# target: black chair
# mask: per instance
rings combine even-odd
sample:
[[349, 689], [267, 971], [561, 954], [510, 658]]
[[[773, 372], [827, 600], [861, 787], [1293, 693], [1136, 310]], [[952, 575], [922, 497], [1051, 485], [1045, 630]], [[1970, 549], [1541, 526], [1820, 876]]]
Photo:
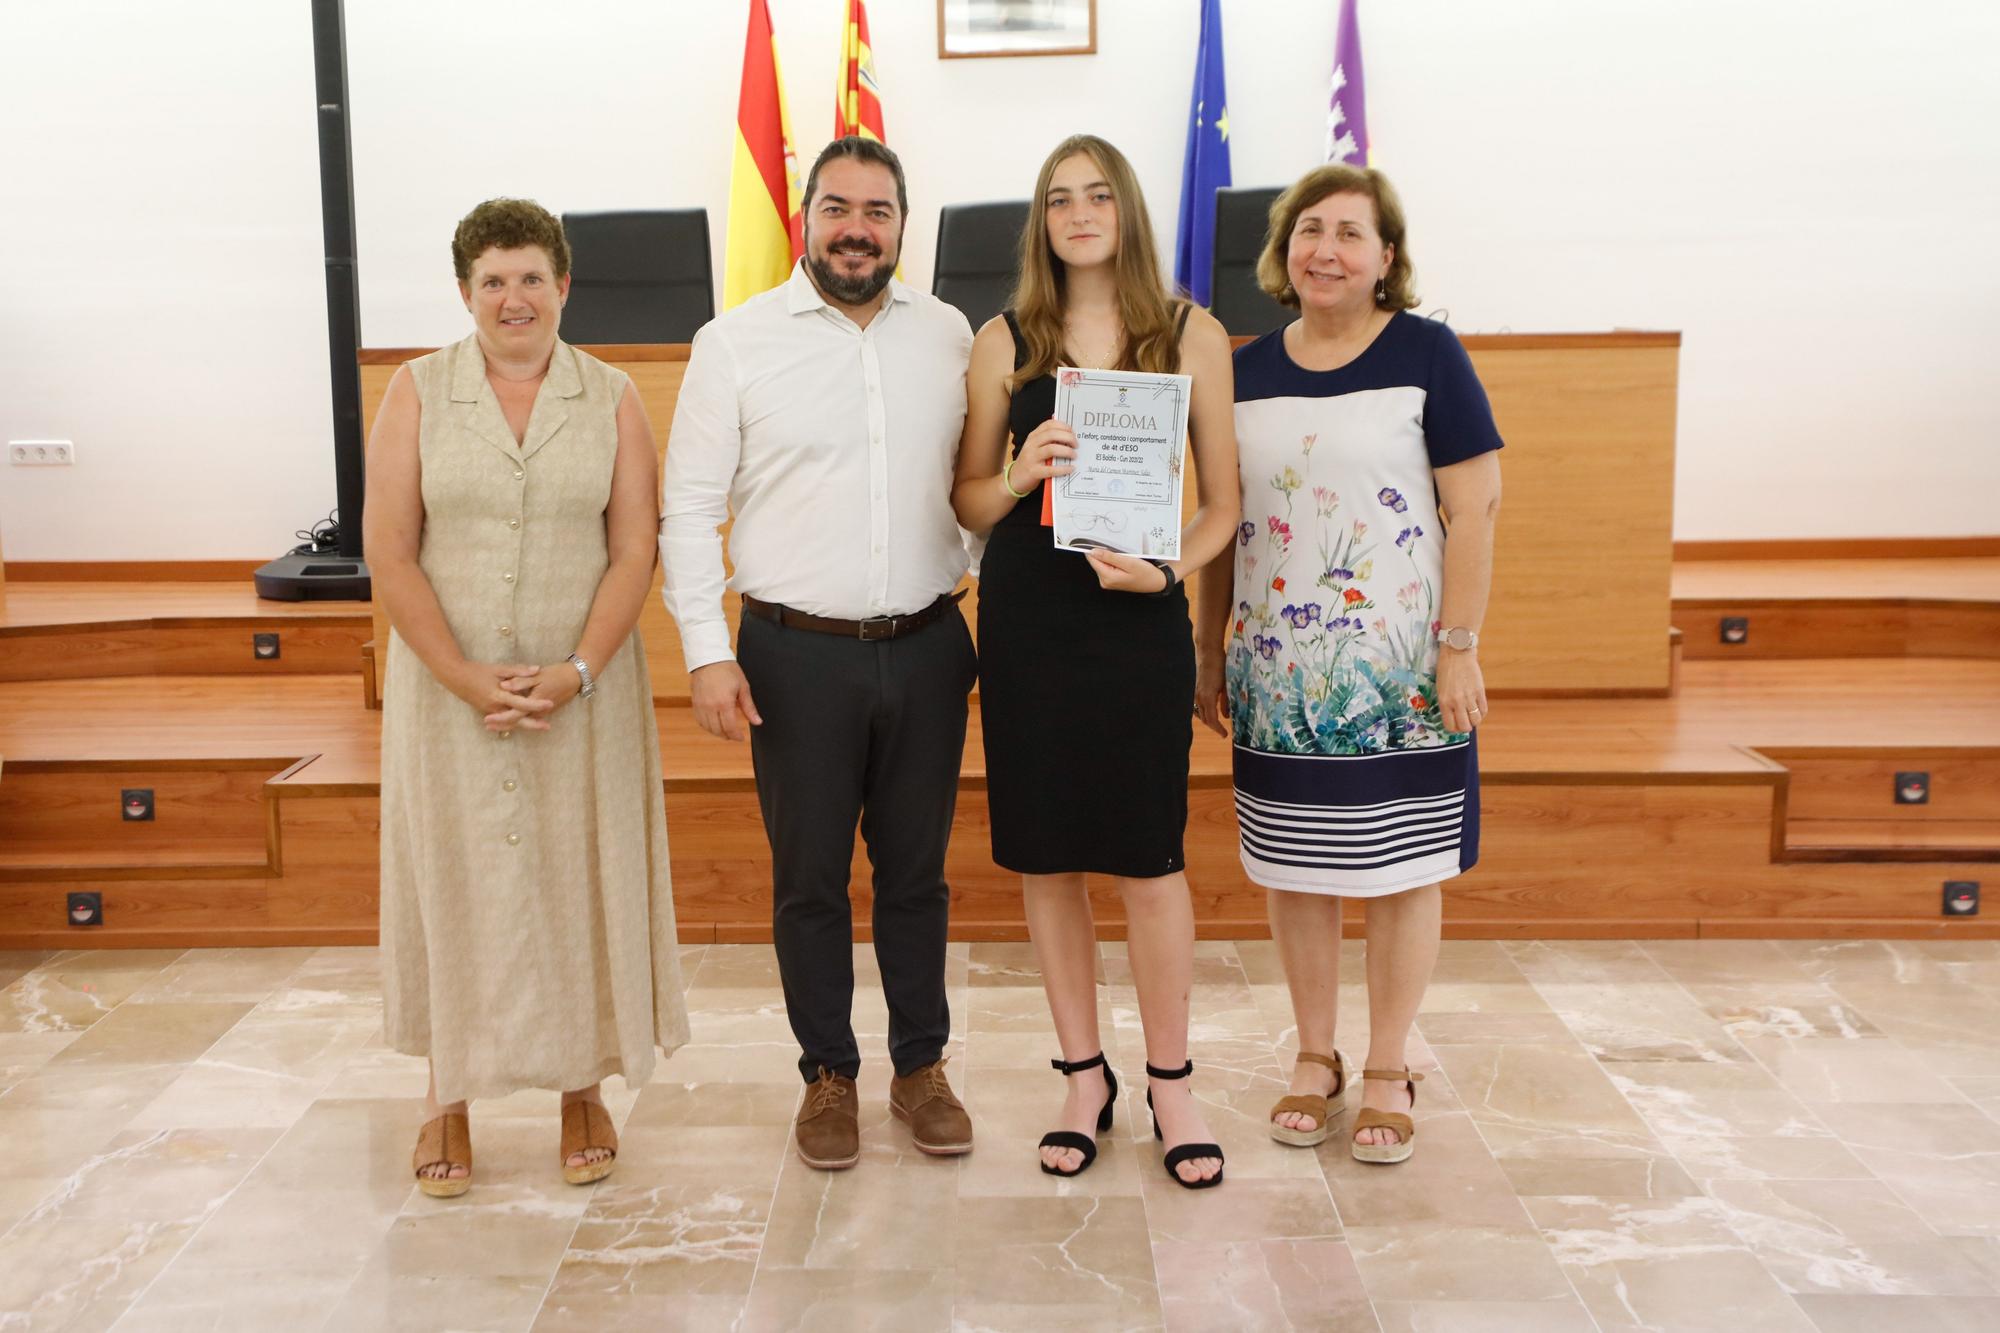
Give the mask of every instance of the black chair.
[[975, 331], [1009, 304], [1016, 281], [1020, 237], [1029, 217], [1028, 200], [948, 205], [941, 210], [932, 294], [961, 310]]
[[1210, 310], [1231, 336], [1257, 335], [1283, 326], [1294, 317], [1293, 312], [1266, 294], [1256, 283], [1256, 265], [1264, 247], [1270, 207], [1283, 190], [1279, 187], [1218, 188], [1215, 201], [1215, 221]]
[[572, 344], [685, 343], [715, 314], [707, 214], [702, 208], [565, 213], [561, 220], [572, 252], [572, 288], [562, 319], [561, 337]]

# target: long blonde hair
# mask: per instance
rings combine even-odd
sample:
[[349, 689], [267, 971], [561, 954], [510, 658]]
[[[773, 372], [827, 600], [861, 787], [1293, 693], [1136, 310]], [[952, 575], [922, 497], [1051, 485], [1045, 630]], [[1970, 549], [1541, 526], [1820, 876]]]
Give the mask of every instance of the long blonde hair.
[[1063, 309], [1066, 292], [1065, 270], [1049, 243], [1046, 220], [1047, 198], [1055, 168], [1076, 153], [1088, 156], [1103, 173], [1118, 209], [1118, 244], [1113, 266], [1124, 337], [1116, 364], [1119, 369], [1159, 372], [1176, 372], [1180, 361], [1176, 303], [1161, 275], [1158, 253], [1138, 179], [1126, 157], [1110, 143], [1094, 135], [1078, 134], [1059, 142], [1041, 167], [1020, 244], [1019, 276], [1011, 302], [1025, 347], [1025, 360], [1008, 381], [1008, 390], [1054, 371], [1063, 358]]

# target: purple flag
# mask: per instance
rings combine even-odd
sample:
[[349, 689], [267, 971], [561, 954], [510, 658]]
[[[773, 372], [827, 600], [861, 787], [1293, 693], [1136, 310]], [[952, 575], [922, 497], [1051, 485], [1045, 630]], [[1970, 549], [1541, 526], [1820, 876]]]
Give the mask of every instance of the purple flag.
[[1365, 166], [1369, 163], [1369, 152], [1362, 57], [1357, 16], [1358, 0], [1342, 0], [1337, 34], [1327, 122], [1326, 161]]

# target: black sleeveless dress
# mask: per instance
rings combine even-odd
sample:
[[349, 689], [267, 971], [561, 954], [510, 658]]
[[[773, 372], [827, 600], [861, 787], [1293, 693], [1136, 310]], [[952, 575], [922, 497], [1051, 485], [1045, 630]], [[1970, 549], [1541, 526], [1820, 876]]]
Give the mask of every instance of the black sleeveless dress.
[[[1183, 870], [1195, 663], [1187, 597], [1182, 586], [1164, 598], [1104, 590], [1083, 554], [1054, 548], [1052, 530], [1041, 523], [1042, 496], [1040, 484], [994, 527], [981, 563], [978, 614], [979, 675], [993, 858], [1002, 867], [1025, 875], [1083, 872], [1149, 879]], [[1007, 418], [1015, 452], [1037, 426], [1053, 415], [1056, 384], [1046, 374], [1015, 389]], [[1025, 352], [1013, 312], [1007, 312], [1019, 367]]]

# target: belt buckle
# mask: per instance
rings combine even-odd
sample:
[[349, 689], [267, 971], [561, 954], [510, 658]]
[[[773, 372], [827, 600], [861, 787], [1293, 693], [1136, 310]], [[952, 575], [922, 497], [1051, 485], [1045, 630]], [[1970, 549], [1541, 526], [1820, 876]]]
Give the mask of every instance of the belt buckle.
[[864, 642], [881, 641], [894, 638], [898, 617], [888, 616], [861, 620], [857, 622], [859, 639]]

